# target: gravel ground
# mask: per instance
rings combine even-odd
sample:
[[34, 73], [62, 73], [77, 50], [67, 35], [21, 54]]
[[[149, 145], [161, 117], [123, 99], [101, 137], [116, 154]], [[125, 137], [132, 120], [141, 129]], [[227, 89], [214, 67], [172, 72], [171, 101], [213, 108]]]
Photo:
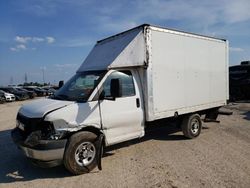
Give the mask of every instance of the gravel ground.
[[198, 138], [191, 140], [185, 139], [179, 131], [170, 126], [154, 129], [150, 132], [142, 139], [124, 143], [111, 148], [106, 153], [102, 160], [103, 166], [102, 172], [96, 169], [90, 173], [78, 176], [73, 176], [66, 171], [63, 166], [46, 169], [33, 166], [21, 153], [12, 142], [10, 136], [10, 131], [15, 125], [15, 119], [17, 111], [21, 105], [28, 101], [8, 103], [0, 105], [0, 187], [107, 187], [238, 187], [250, 188], [250, 103], [240, 103], [228, 105], [226, 108], [233, 110], [234, 114], [230, 116], [219, 116], [220, 123], [204, 123], [202, 133]]

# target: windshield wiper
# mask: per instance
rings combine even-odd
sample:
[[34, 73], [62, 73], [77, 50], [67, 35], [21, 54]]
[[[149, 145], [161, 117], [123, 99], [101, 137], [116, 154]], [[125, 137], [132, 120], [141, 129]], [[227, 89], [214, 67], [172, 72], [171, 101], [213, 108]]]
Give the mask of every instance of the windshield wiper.
[[67, 100], [69, 97], [68, 96], [63, 94], [58, 94], [60, 95], [54, 95], [53, 99], [63, 100]]
[[86, 99], [84, 98], [79, 98], [75, 100], [78, 102], [86, 102]]

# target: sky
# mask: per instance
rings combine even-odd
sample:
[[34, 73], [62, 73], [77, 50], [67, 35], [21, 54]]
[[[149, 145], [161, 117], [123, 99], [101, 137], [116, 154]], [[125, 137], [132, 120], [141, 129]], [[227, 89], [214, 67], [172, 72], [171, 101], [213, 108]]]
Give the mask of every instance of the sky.
[[28, 82], [49, 82], [53, 84], [57, 84], [59, 80], [67, 80], [73, 75], [84, 60], [97, 41], [101, 39], [145, 23], [206, 35], [222, 38], [229, 40], [230, 47], [229, 54], [229, 65], [239, 64], [241, 61], [250, 60], [250, 0], [142, 0], [133, 0], [129, 1], [121, 0], [43, 0], [0, 0], [0, 85], [17, 84], [24, 82], [26, 73]]

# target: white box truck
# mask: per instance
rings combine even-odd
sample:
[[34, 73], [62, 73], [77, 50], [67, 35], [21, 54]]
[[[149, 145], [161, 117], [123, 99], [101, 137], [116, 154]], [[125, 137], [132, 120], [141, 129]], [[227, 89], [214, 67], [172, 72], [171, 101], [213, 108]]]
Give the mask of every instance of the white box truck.
[[205, 114], [207, 119], [216, 120], [218, 108], [227, 104], [228, 94], [228, 42], [225, 40], [144, 24], [140, 26], [102, 40], [98, 41], [78, 70], [75, 75], [50, 98], [36, 100], [22, 106], [17, 115], [17, 126], [12, 132], [12, 138], [27, 157], [40, 166], [52, 166], [63, 163], [70, 172], [77, 174], [88, 172], [97, 166], [101, 169], [101, 158], [104, 147], [144, 136], [146, 125], [151, 122], [161, 119], [175, 118], [181, 120], [181, 127], [184, 134], [187, 138], [196, 138], [200, 133], [202, 125], [200, 116]]

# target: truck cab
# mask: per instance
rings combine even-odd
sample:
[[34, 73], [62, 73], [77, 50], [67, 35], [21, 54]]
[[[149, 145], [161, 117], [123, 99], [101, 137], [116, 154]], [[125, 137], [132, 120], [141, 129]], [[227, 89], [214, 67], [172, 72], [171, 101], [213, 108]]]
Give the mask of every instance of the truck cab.
[[67, 131], [71, 127], [77, 126], [78, 130], [88, 126], [93, 128], [102, 129], [105, 135], [105, 141], [106, 145], [110, 145], [142, 136], [144, 133], [143, 124], [144, 119], [143, 114], [140, 90], [140, 85], [138, 85], [138, 76], [136, 71], [127, 69], [128, 70], [91, 71], [78, 73], [57, 92], [55, 94], [50, 100], [58, 100], [73, 101], [74, 103], [63, 108], [50, 113], [46, 116], [45, 120], [54, 122], [55, 129], [56, 128]]
[[[140, 81], [137, 69], [120, 69], [122, 70], [94, 71], [79, 72], [74, 76], [50, 98], [37, 100], [29, 104], [23, 106], [19, 111], [17, 117], [17, 126], [12, 132], [13, 139], [24, 152], [26, 156], [32, 159], [33, 163], [43, 166], [52, 166], [57, 165], [63, 162], [67, 142], [69, 137], [82, 131], [88, 132], [96, 135], [95, 142], [100, 134], [105, 135], [102, 141], [105, 146], [111, 145], [144, 136], [144, 121], [143, 106]], [[96, 154], [91, 157], [86, 154], [85, 158], [78, 160], [79, 165], [88, 166], [90, 161], [96, 160]], [[75, 158], [83, 154], [73, 154]], [[74, 173], [76, 171], [68, 167]], [[96, 147], [93, 143], [92, 148]]]

